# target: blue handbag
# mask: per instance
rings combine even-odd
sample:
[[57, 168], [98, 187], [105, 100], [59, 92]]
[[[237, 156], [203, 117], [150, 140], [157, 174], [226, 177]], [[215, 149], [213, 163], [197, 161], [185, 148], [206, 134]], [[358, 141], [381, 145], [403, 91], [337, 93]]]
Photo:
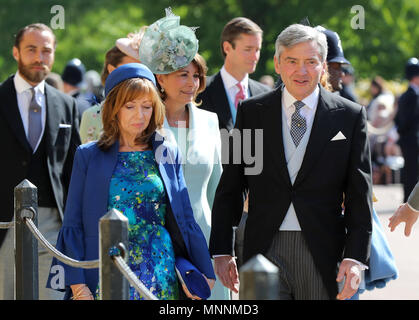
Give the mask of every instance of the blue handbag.
[[199, 297], [202, 299], [208, 299], [211, 294], [211, 291], [206, 279], [203, 275], [191, 262], [186, 259], [182, 257], [176, 257], [175, 264], [175, 269], [181, 283], [188, 289], [191, 294]]

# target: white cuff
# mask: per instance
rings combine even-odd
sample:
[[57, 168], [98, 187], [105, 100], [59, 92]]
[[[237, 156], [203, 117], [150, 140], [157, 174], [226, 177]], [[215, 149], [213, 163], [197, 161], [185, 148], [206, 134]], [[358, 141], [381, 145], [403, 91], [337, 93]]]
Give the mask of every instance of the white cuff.
[[344, 260], [343, 258], [343, 261], [348, 260], [354, 262], [358, 264], [362, 272], [363, 271], [367, 269], [369, 269], [367, 265], [366, 267], [366, 265], [362, 263], [357, 260], [349, 258], [345, 258]]
[[416, 213], [419, 213], [419, 210], [418, 210], [414, 208], [407, 202], [406, 201], [407, 206], [413, 211]]

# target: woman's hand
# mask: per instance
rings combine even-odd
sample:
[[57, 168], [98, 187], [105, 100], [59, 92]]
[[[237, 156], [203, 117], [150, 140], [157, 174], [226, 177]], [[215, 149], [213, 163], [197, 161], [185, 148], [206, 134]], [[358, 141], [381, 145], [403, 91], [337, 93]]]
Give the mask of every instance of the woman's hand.
[[75, 300], [94, 300], [93, 296], [90, 290], [86, 284], [77, 284], [75, 285], [71, 285], [71, 290], [72, 288], [73, 295], [72, 299]]
[[210, 288], [210, 290], [212, 290], [215, 284], [215, 281], [217, 280], [213, 279], [209, 279], [204, 275], [203, 275], [205, 278]]

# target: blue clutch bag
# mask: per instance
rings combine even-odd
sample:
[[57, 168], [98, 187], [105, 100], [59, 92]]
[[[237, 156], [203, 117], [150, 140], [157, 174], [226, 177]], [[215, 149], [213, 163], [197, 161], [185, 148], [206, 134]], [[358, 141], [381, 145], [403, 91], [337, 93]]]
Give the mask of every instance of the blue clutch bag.
[[186, 286], [190, 293], [201, 298], [205, 300], [209, 298], [211, 291], [209, 286], [204, 276], [191, 262], [186, 259], [182, 257], [177, 257], [175, 263], [175, 269], [181, 283]]

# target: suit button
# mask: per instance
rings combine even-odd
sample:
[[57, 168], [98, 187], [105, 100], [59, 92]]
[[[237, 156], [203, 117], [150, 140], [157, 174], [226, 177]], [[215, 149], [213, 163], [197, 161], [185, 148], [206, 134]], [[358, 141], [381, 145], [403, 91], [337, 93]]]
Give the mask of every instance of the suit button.
[[22, 166], [24, 166], [24, 167], [28, 165], [28, 162], [26, 161], [22, 161]]

